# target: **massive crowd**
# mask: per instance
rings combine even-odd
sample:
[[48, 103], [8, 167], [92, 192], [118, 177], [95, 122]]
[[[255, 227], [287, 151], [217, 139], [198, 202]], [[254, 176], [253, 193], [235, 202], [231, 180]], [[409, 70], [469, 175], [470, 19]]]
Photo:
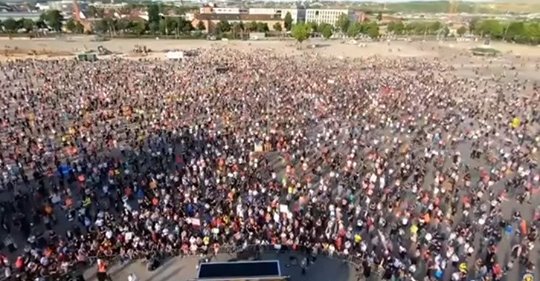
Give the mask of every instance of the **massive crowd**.
[[[223, 248], [247, 245], [273, 245], [306, 253], [310, 263], [316, 263], [316, 256], [323, 253], [353, 261], [359, 265], [359, 279], [377, 276], [386, 280], [502, 280], [507, 272], [519, 267], [522, 274], [535, 272], [532, 256], [540, 213], [525, 214], [540, 187], [540, 171], [538, 165], [540, 91], [534, 83], [500, 76], [460, 78], [438, 60], [369, 58], [358, 61], [326, 60], [314, 57], [280, 57], [260, 51], [244, 53], [228, 50], [206, 51], [182, 63], [115, 59], [89, 63], [70, 61], [20, 61], [1, 63], [0, 164], [3, 202], [0, 211], [4, 246], [0, 264], [9, 280], [40, 280], [72, 271], [74, 267], [90, 263], [94, 257], [118, 257], [123, 261], [160, 255], [218, 254]], [[507, 249], [498, 248], [504, 239], [511, 241]], [[508, 259], [501, 259], [501, 250], [509, 254]]]

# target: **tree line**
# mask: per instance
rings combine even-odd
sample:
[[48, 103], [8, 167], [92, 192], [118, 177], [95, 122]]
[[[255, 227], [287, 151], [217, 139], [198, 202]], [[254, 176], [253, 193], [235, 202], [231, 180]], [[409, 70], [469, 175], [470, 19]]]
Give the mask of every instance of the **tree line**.
[[[255, 21], [247, 22], [236, 22], [232, 23], [232, 24], [225, 20], [220, 20], [215, 26], [212, 31], [213, 32], [219, 34], [217, 35], [231, 34], [233, 38], [243, 38], [245, 33], [254, 32], [263, 32], [265, 33], [270, 31], [270, 28], [266, 22], [259, 22]], [[292, 27], [293, 20], [291, 14], [287, 12], [283, 20], [283, 25], [280, 21], [276, 22], [272, 25], [272, 29], [277, 32], [290, 31]]]
[[[191, 34], [195, 31], [203, 31], [207, 29], [201, 21], [195, 27], [181, 16], [161, 16], [168, 9], [155, 3], [147, 6], [148, 16], [148, 21], [141, 19], [115, 18], [107, 15], [103, 9], [92, 7], [89, 11], [90, 16], [102, 18], [93, 25], [95, 33], [104, 33], [114, 36], [125, 34], [131, 34], [139, 36], [144, 34], [163, 35], [182, 35]], [[327, 23], [294, 23], [290, 13], [287, 13], [282, 23], [277, 21], [271, 28], [278, 32], [286, 31], [290, 32], [291, 36], [301, 42], [316, 34], [329, 39], [335, 34], [352, 38], [356, 38], [360, 36], [375, 38], [380, 37], [379, 16], [376, 21], [354, 22], [345, 14], [341, 15], [334, 25]], [[454, 36], [462, 36], [469, 34], [481, 37], [527, 44], [540, 44], [540, 21], [501, 21], [490, 19], [483, 20], [473, 19], [467, 24], [456, 29]], [[52, 10], [44, 13], [35, 21], [31, 19], [21, 19], [17, 20], [10, 18], [0, 22], [1, 31], [8, 33], [31, 32], [44, 29], [60, 32], [65, 29], [72, 33], [81, 33], [85, 31], [83, 25], [72, 18], [65, 20], [61, 12], [56, 10]], [[387, 24], [387, 32], [396, 35], [427, 35], [450, 36], [450, 27], [438, 21], [420, 21], [410, 22], [394, 21]], [[231, 34], [233, 38], [244, 38], [244, 35], [250, 32], [268, 32], [270, 28], [267, 23], [254, 21], [230, 23], [226, 21], [220, 21], [211, 30], [218, 34]]]
[[[192, 26], [190, 22], [181, 17], [166, 17], [158, 21], [132, 20], [125, 18], [119, 18], [121, 19], [106, 17], [95, 23], [94, 28], [94, 32], [114, 36], [126, 34], [141, 35], [148, 33], [155, 35], [159, 34], [162, 35], [177, 35], [188, 34], [193, 31], [198, 30]], [[68, 21], [66, 28], [70, 31], [76, 33], [80, 33], [81, 31], [80, 26], [76, 26], [75, 30], [71, 29]]]
[[495, 20], [481, 20], [475, 19], [470, 22], [468, 31], [472, 34], [482, 37], [487, 37], [498, 40], [511, 41], [524, 44], [540, 44], [540, 22], [536, 21], [514, 21], [506, 22]]
[[[93, 32], [101, 34], [107, 34], [111, 36], [130, 34], [139, 36], [144, 34], [161, 35], [183, 35], [190, 34], [194, 31], [205, 31], [206, 27], [203, 22], [199, 22], [195, 27], [181, 16], [162, 16], [170, 9], [160, 4], [151, 4], [146, 6], [148, 14], [148, 20], [141, 19], [118, 18], [110, 16], [105, 10], [91, 6], [88, 11], [89, 17], [101, 19], [93, 23]], [[47, 29], [59, 32], [63, 30], [73, 33], [85, 33], [84, 25], [72, 18], [66, 20], [58, 10], [51, 10], [41, 15], [39, 20], [25, 19], [16, 20], [11, 18], [0, 23], [1, 29], [8, 33], [19, 33], [24, 32], [29, 33], [39, 29]], [[216, 24], [212, 31], [219, 34], [226, 33], [232, 33], [234, 38], [239, 34], [253, 32], [268, 32], [270, 29], [267, 23], [254, 21], [250, 22], [242, 22], [230, 23], [226, 21], [221, 21]], [[292, 23], [292, 18], [289, 12], [285, 17], [283, 27], [280, 22], [276, 22], [272, 27], [276, 31], [290, 30]], [[119, 12], [123, 14], [129, 13], [130, 10], [122, 8]], [[178, 8], [172, 12], [178, 15]]]
[[58, 10], [52, 10], [47, 12], [40, 15], [39, 19], [35, 21], [31, 19], [23, 18], [16, 20], [12, 18], [9, 18], [3, 21], [0, 21], [0, 27], [3, 32], [11, 33], [24, 32], [29, 33], [37, 29], [50, 29], [56, 31], [61, 31], [62, 29], [64, 19], [62, 15]]
[[[540, 22], [536, 21], [501, 21], [490, 19], [483, 20], [477, 19], [473, 19], [465, 25], [458, 27], [455, 32], [454, 36], [463, 36], [467, 34], [478, 36], [482, 38], [489, 38], [497, 40], [510, 41], [525, 44], [540, 44]], [[450, 36], [450, 30], [448, 26], [438, 21], [430, 22], [413, 22], [405, 23], [398, 21], [396, 22], [390, 22], [387, 26], [387, 32], [397, 35], [437, 35]]]
[[[149, 32], [153, 34], [172, 35], [186, 33], [195, 30], [189, 22], [180, 17], [167, 17], [156, 24], [146, 21], [142, 19], [138, 20], [133, 20], [122, 18], [119, 19], [110, 17], [106, 17], [96, 22], [93, 26], [94, 33], [108, 33], [112, 36], [122, 34], [130, 34], [141, 35]], [[40, 19], [36, 21], [29, 19], [21, 19], [17, 20], [9, 18], [0, 22], [0, 26], [5, 33], [30, 33], [37, 30], [46, 29], [59, 32], [65, 29], [71, 33], [81, 34], [85, 32], [84, 27], [81, 23], [71, 18], [57, 22], [53, 21]]]
[[292, 37], [301, 42], [306, 40], [315, 34], [319, 34], [326, 39], [330, 38], [335, 34], [352, 38], [356, 38], [360, 36], [374, 38], [378, 38], [380, 35], [380, 31], [378, 23], [374, 21], [354, 22], [346, 15], [342, 13], [334, 25], [327, 23], [318, 24], [313, 22], [309, 23], [298, 23], [292, 26], [291, 33]]
[[[271, 31], [267, 23], [254, 21], [245, 23], [241, 22], [229, 23], [228, 21], [222, 20], [216, 24], [213, 31], [219, 35], [227, 34], [231, 34], [233, 38], [243, 38], [245, 33], [254, 32], [261, 32], [265, 33]], [[282, 27], [280, 23], [276, 22], [272, 28], [277, 31], [281, 31]]]
[[[88, 10], [91, 17], [97, 17], [102, 18], [93, 24], [93, 31], [96, 33], [107, 33], [113, 36], [121, 34], [128, 34], [141, 35], [146, 33], [168, 35], [181, 34], [185, 34], [197, 29], [204, 30], [204, 25], [200, 25], [195, 28], [181, 16], [166, 16], [164, 17], [160, 15], [160, 8], [156, 3], [148, 6], [149, 21], [143, 19], [115, 18], [105, 13], [103, 9], [92, 7]], [[60, 11], [56, 10], [50, 10], [40, 15], [39, 20], [25, 19], [25, 18], [17, 20], [10, 18], [0, 22], [1, 30], [7, 33], [30, 33], [39, 30], [46, 29], [58, 32], [66, 30], [72, 33], [81, 33], [85, 32], [83, 25], [73, 18], [65, 19]]]
[[438, 21], [417, 21], [405, 23], [400, 21], [396, 22], [390, 22], [387, 26], [387, 32], [397, 35], [441, 35], [448, 36], [450, 32], [449, 27]]

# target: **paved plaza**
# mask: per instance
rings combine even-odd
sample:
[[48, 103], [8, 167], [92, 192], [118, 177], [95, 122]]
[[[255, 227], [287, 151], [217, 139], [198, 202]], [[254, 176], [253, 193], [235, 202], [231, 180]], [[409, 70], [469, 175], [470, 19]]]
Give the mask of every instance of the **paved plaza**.
[[[353, 267], [346, 263], [339, 260], [321, 256], [308, 269], [305, 275], [302, 275], [300, 266], [290, 257], [299, 257], [298, 255], [287, 253], [267, 253], [262, 256], [263, 259], [280, 261], [282, 275], [286, 276], [290, 276], [292, 281], [326, 281], [330, 280], [339, 281], [356, 281], [357, 276]], [[140, 281], [187, 281], [194, 280], [197, 276], [198, 257], [177, 257], [168, 260], [156, 270], [152, 271], [148, 271], [145, 265], [138, 261], [128, 264], [115, 266], [110, 270], [113, 281], [127, 281], [129, 273], [134, 273], [138, 276]], [[96, 269], [93, 268], [85, 272], [85, 278], [89, 281], [97, 281], [96, 274]], [[234, 255], [221, 254], [211, 261], [225, 261], [236, 260]]]

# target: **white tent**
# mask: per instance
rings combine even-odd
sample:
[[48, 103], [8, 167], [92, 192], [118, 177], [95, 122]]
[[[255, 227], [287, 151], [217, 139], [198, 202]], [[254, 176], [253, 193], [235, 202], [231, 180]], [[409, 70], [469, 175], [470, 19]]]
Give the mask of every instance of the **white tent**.
[[167, 59], [172, 60], [182, 60], [184, 57], [184, 53], [181, 51], [168, 51], [166, 55]]

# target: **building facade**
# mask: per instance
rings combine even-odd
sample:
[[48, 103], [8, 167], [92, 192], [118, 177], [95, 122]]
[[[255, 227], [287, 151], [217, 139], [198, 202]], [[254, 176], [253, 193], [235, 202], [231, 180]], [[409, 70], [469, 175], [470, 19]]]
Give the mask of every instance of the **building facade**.
[[[37, 7], [40, 11], [55, 10], [61, 11], [64, 15], [64, 16], [69, 17], [71, 16], [74, 10], [74, 2], [71, 0], [63, 0], [59, 1], [50, 1], [45, 4], [42, 4], [36, 5]], [[85, 1], [77, 1], [78, 9], [82, 12], [84, 12], [88, 10], [89, 4]]]
[[0, 12], [0, 21], [4, 21], [8, 19], [20, 20], [25, 19], [29, 19], [34, 21], [38, 21], [41, 17], [41, 13], [25, 12]]
[[[202, 22], [204, 25], [207, 32], [211, 32], [220, 21], [226, 21], [231, 24], [238, 23], [261, 22], [267, 24], [270, 30], [273, 30], [275, 24], [278, 23], [283, 27], [284, 23], [284, 19], [287, 12], [283, 13], [282, 9], [266, 9], [252, 8], [252, 9], [228, 7], [221, 8], [214, 5], [206, 5], [201, 7], [198, 14], [195, 14], [192, 21], [192, 25], [196, 27]], [[290, 16], [294, 16], [292, 12]]]
[[352, 20], [354, 20], [354, 15], [352, 11], [348, 9], [319, 9], [308, 8], [306, 11], [305, 22], [309, 23], [314, 22], [318, 24], [325, 23], [335, 25], [341, 15], [344, 14], [348, 16]]
[[193, 27], [197, 27], [201, 21], [204, 25], [207, 32], [212, 32], [216, 26], [220, 21], [226, 21], [231, 24], [240, 23], [247, 24], [251, 22], [259, 22], [264, 23], [268, 25], [269, 30], [273, 30], [276, 23], [278, 23], [282, 26], [284, 26], [284, 23], [282, 19], [273, 15], [261, 15], [239, 14], [196, 14], [192, 22]]
[[302, 9], [294, 8], [250, 8], [249, 10], [249, 14], [268, 15], [276, 15], [282, 19], [285, 19], [287, 13], [290, 13], [292, 19], [292, 23], [303, 22], [302, 15]]

